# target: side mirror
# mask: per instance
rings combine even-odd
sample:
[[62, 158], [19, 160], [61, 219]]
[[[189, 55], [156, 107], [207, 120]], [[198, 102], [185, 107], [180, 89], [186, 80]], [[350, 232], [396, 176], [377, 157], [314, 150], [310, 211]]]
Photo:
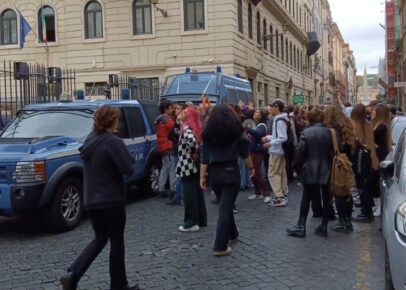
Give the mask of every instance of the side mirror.
[[394, 176], [394, 172], [395, 166], [393, 161], [385, 161], [387, 160], [380, 162], [380, 170], [384, 178], [391, 178]]

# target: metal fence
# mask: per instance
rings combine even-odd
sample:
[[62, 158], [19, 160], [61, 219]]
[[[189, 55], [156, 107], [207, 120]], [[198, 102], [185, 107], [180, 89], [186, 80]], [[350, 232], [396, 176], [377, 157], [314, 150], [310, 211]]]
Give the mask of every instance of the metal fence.
[[105, 91], [106, 98], [117, 99], [136, 99], [149, 102], [158, 103], [161, 90], [158, 78], [146, 78], [138, 79], [138, 78], [126, 75], [110, 75], [106, 90]]
[[64, 70], [57, 67], [48, 67], [38, 64], [32, 64], [20, 62], [3, 61], [0, 65], [0, 118], [0, 122], [8, 123], [17, 111], [28, 104], [49, 102], [58, 100], [62, 92], [67, 92], [72, 96], [76, 90], [76, 75], [74, 70], [68, 69]]

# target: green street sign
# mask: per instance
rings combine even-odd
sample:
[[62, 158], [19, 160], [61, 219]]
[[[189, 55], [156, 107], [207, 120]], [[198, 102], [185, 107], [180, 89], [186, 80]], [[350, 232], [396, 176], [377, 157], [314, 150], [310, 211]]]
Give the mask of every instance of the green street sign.
[[293, 98], [293, 104], [295, 105], [300, 104], [304, 104], [304, 96], [302, 95], [294, 95]]

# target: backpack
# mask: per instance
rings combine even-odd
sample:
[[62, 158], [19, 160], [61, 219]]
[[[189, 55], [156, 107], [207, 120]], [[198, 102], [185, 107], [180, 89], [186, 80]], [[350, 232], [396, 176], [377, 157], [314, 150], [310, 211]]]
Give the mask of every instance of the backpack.
[[276, 129], [275, 127], [276, 133], [276, 138], [278, 138], [277, 126], [277, 122], [281, 120], [287, 125], [287, 139], [286, 141], [282, 143], [282, 147], [285, 156], [294, 151], [294, 141], [293, 132], [291, 126], [290, 121], [287, 120], [283, 118], [278, 118], [275, 123]]
[[365, 179], [370, 176], [370, 175], [372, 171], [372, 166], [371, 151], [365, 146], [359, 142], [355, 153], [355, 161], [353, 165], [353, 170], [357, 178], [364, 179]]
[[331, 172], [330, 185], [330, 191], [334, 196], [339, 197], [346, 197], [350, 194], [351, 188], [355, 186], [355, 178], [354, 173], [352, 169], [352, 164], [344, 153], [340, 153], [337, 140], [336, 133], [334, 129], [330, 129], [332, 139], [334, 148], [334, 154]]

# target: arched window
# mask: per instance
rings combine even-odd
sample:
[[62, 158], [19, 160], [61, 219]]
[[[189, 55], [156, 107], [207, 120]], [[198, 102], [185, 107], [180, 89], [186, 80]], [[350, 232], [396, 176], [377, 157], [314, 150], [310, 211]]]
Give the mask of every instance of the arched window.
[[263, 42], [263, 46], [264, 50], [267, 50], [267, 45], [268, 39], [264, 37], [268, 36], [267, 35], [267, 23], [265, 19], [263, 21], [263, 38], [264, 36]]
[[1, 15], [0, 23], [1, 29], [1, 44], [4, 45], [17, 44], [18, 42], [18, 34], [17, 17], [16, 13], [12, 10], [10, 9], [6, 9]]
[[133, 34], [136, 35], [148, 34], [152, 34], [152, 13], [151, 4], [149, 0], [135, 0], [133, 3]]
[[269, 30], [270, 36], [271, 34], [270, 39], [270, 53], [273, 54], [274, 52], [273, 36], [273, 27], [274, 26], [270, 25]]
[[56, 28], [55, 13], [53, 8], [47, 5], [44, 5], [39, 9], [38, 14], [38, 30], [39, 42], [55, 42], [56, 40]]
[[243, 7], [242, 0], [238, 0], [238, 29], [240, 33], [243, 33]]
[[[204, 30], [205, 28], [205, 15], [204, 0], [184, 0], [184, 30], [186, 31], [197, 30]], [[148, 3], [151, 1], [147, 1], [143, 0]]]
[[252, 8], [250, 3], [248, 6], [248, 35], [251, 40], [253, 37], [253, 25]]
[[261, 44], [261, 27], [260, 14], [258, 11], [256, 16], [257, 18], [257, 43], [260, 44]]
[[91, 1], [86, 5], [85, 10], [85, 37], [86, 39], [97, 38], [102, 38], [103, 36], [103, 22], [102, 7], [99, 2], [95, 1]]

